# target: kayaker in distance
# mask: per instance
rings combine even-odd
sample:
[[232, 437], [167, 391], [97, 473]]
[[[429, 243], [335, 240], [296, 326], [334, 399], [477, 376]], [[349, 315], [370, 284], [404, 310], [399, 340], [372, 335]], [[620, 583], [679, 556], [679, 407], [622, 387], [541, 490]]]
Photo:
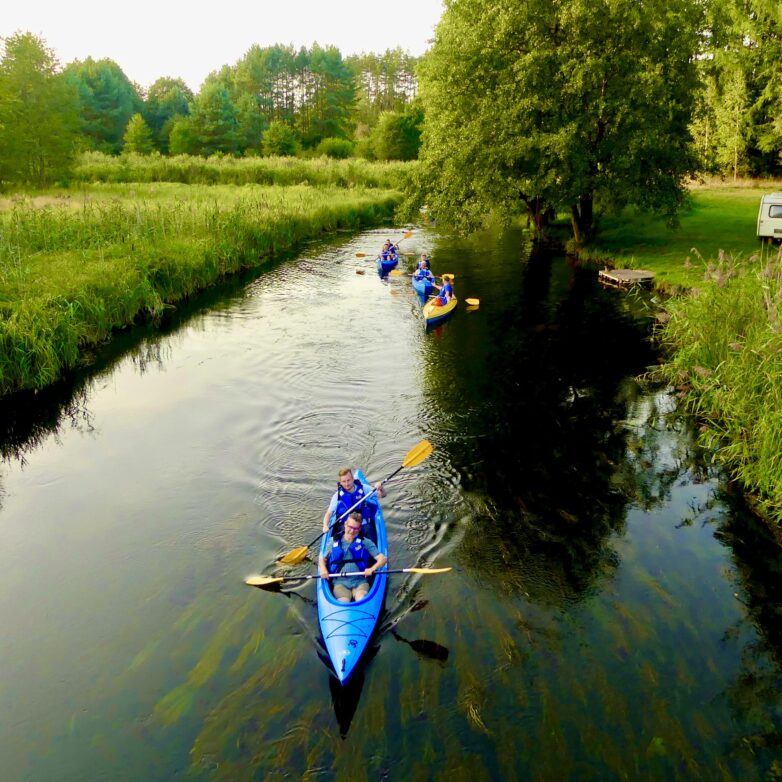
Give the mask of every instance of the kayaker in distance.
[[[355, 481], [351, 468], [344, 467], [338, 472], [338, 486], [323, 517], [323, 533], [328, 531], [332, 515], [336, 512], [336, 518], [342, 516], [364, 497], [372, 494], [372, 488], [367, 484]], [[369, 498], [355, 509], [360, 513], [362, 523], [365, 527], [364, 535], [376, 540], [376, 534], [374, 526], [374, 519], [378, 506], [374, 496]], [[375, 486], [377, 496], [382, 498], [386, 495], [381, 480]]]
[[396, 245], [392, 244], [390, 240], [386, 240], [383, 246], [380, 256], [381, 260], [386, 261], [391, 261], [397, 259], [397, 250]]
[[442, 277], [443, 282], [442, 286], [434, 286], [439, 288], [439, 296], [435, 301], [437, 305], [441, 307], [446, 305], [454, 297], [453, 286], [452, 287], [453, 276], [445, 273]]
[[418, 280], [429, 279], [434, 285], [434, 276], [431, 271], [428, 257], [424, 254], [422, 254], [416, 270], [413, 274], [413, 277]]
[[333, 584], [332, 589], [335, 598], [340, 602], [345, 603], [362, 600], [369, 593], [370, 585], [367, 579], [386, 563], [387, 559], [385, 555], [379, 552], [374, 542], [368, 538], [358, 536], [362, 529], [362, 517], [360, 513], [354, 512], [347, 517], [343, 534], [334, 540], [331, 548], [325, 556], [319, 556], [319, 570], [321, 577], [328, 579], [331, 575], [341, 573], [356, 573], [356, 575], [337, 579]]

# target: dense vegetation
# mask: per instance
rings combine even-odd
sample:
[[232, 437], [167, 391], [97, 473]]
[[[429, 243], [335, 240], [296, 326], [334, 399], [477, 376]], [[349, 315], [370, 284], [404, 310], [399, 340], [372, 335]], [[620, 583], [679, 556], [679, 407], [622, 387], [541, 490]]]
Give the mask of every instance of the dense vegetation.
[[403, 189], [413, 170], [414, 163], [367, 161], [363, 160], [305, 159], [289, 157], [207, 158], [186, 155], [174, 156], [131, 154], [112, 156], [90, 151], [79, 156], [72, 173], [72, 180], [79, 182], [176, 182], [190, 184], [247, 184], [286, 185], [303, 184], [348, 187], [358, 186], [372, 188]]
[[61, 69], [54, 55], [40, 39], [28, 32], [5, 37], [0, 68], [0, 186], [46, 185], [67, 179], [78, 151], [88, 150], [114, 155], [124, 153], [204, 156], [321, 155], [343, 158], [355, 155], [372, 160], [411, 160], [417, 156], [424, 114], [416, 101], [415, 60], [398, 49], [344, 59], [336, 48], [253, 47], [235, 64], [210, 75], [195, 95], [180, 78], [159, 78], [146, 93], [130, 80], [111, 59], [76, 61]]
[[106, 339], [114, 328], [126, 326], [137, 318], [159, 315], [171, 304], [206, 287], [228, 273], [262, 264], [266, 258], [303, 240], [342, 227], [358, 227], [391, 218], [400, 194], [374, 189], [297, 186], [288, 188], [249, 185], [245, 187], [164, 184], [97, 185], [76, 195], [71, 191], [51, 191], [45, 204], [15, 198], [0, 215], [0, 313], [0, 394], [24, 388], [37, 388], [57, 380], [63, 370], [76, 366], [85, 348]]

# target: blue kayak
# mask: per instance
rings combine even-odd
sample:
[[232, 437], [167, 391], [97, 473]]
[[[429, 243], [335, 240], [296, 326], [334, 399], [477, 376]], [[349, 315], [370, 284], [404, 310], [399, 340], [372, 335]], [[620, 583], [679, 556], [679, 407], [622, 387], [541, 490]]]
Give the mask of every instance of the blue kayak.
[[[325, 646], [339, 681], [345, 685], [356, 668], [372, 637], [383, 609], [388, 576], [384, 573], [385, 568], [374, 575], [366, 598], [358, 602], [342, 603], [336, 600], [331, 589], [331, 582], [338, 583], [338, 579], [328, 580], [322, 578], [318, 580], [317, 594], [318, 620]], [[379, 504], [375, 519], [378, 551], [388, 556], [388, 547], [382, 509]], [[330, 533], [323, 535], [320, 554], [325, 557], [332, 545], [333, 539]], [[359, 469], [355, 474], [356, 480], [367, 484], [365, 476]]]
[[389, 272], [397, 266], [399, 261], [398, 257], [392, 260], [383, 260], [380, 258], [377, 259], [377, 269], [380, 276], [383, 277], [387, 276]]
[[413, 276], [412, 281], [412, 286], [421, 299], [425, 301], [430, 296], [434, 293], [435, 288], [433, 282], [427, 278], [421, 278], [419, 279]]

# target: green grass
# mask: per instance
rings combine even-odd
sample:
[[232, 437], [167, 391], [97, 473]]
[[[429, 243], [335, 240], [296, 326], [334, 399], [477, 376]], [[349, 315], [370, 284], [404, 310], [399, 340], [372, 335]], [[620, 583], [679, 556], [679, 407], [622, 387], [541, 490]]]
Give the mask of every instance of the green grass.
[[302, 241], [344, 227], [356, 227], [391, 220], [401, 194], [387, 190], [331, 187], [193, 186], [165, 183], [148, 185], [97, 185], [80, 191], [51, 191], [31, 198], [17, 197], [0, 202], [0, 389], [0, 394], [48, 385], [79, 363], [84, 349], [108, 338], [113, 329], [125, 327], [138, 319], [159, 315], [166, 307], [205, 288], [226, 275], [263, 264], [267, 258]]
[[646, 269], [655, 272], [657, 285], [663, 288], [687, 288], [700, 284], [709, 261], [718, 259], [721, 252], [739, 260], [747, 260], [761, 249], [756, 234], [756, 223], [761, 194], [782, 190], [782, 184], [753, 182], [738, 186], [716, 183], [691, 188], [690, 207], [680, 215], [680, 226], [675, 229], [668, 228], [664, 219], [627, 208], [622, 214], [603, 217], [596, 241], [580, 255], [585, 260], [608, 261], [615, 267]]

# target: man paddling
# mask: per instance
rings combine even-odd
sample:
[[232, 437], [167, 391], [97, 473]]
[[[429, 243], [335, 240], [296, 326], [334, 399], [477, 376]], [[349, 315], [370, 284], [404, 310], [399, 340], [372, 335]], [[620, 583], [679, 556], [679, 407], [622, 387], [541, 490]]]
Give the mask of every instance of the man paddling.
[[368, 594], [370, 587], [368, 579], [387, 562], [387, 557], [379, 551], [373, 540], [358, 536], [362, 529], [362, 515], [358, 512], [353, 512], [347, 518], [343, 534], [335, 539], [326, 556], [319, 556], [319, 570], [321, 577], [328, 579], [337, 574], [350, 573], [356, 574], [335, 579], [333, 586], [334, 597], [340, 602], [345, 603], [362, 600]]
[[[323, 517], [323, 533], [328, 532], [332, 515], [336, 512], [336, 519], [353, 509], [360, 513], [364, 529], [363, 534], [376, 541], [376, 533], [374, 527], [374, 519], [377, 508], [377, 502], [374, 498], [369, 496], [373, 491], [370, 485], [355, 481], [351, 468], [344, 468], [339, 471], [337, 488]], [[375, 485], [376, 497], [384, 497], [385, 493], [382, 480]]]

